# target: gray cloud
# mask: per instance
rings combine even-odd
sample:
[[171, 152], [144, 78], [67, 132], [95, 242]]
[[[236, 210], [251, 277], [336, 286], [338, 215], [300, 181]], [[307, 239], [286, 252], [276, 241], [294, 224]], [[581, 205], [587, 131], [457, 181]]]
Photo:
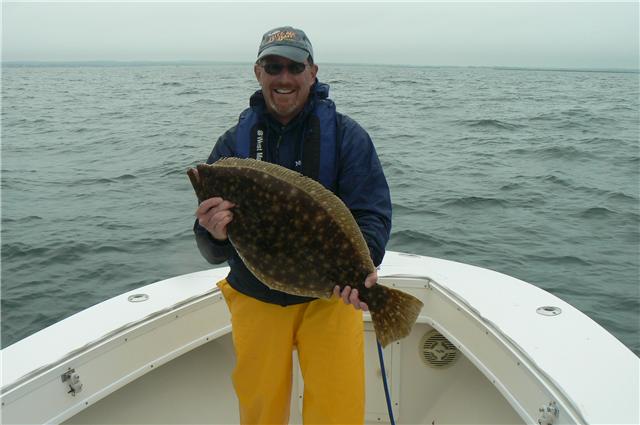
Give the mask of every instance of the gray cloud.
[[170, 60], [253, 61], [261, 34], [274, 26], [291, 25], [304, 29], [314, 44], [317, 62], [331, 62], [438, 65], [572, 67], [587, 68], [638, 68], [639, 54], [638, 3], [584, 3], [518, 2], [484, 3], [202, 3], [31, 3], [3, 2], [2, 56], [4, 61], [131, 60]]

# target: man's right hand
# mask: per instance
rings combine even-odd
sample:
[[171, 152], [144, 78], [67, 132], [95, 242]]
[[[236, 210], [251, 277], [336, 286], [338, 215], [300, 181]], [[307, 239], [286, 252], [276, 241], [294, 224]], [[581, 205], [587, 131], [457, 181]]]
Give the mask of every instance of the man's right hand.
[[227, 240], [227, 225], [233, 220], [233, 214], [231, 210], [236, 205], [219, 197], [215, 197], [206, 200], [201, 203], [196, 211], [196, 217], [200, 226], [204, 227], [211, 234], [214, 239], [222, 241]]

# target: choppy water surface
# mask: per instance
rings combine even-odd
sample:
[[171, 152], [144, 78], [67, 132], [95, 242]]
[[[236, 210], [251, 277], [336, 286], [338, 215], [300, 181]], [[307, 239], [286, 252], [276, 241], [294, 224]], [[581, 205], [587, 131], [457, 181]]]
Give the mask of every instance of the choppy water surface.
[[[394, 207], [393, 232], [388, 248], [470, 263], [509, 274], [544, 288], [584, 311], [636, 352], [640, 354], [639, 233], [639, 74], [524, 70], [327, 65], [320, 68], [319, 78], [331, 85], [331, 94], [341, 111], [355, 118], [369, 131], [377, 147], [391, 187]], [[158, 66], [48, 66], [4, 67], [2, 78], [2, 341], [3, 347], [84, 308], [144, 284], [209, 267], [196, 250], [191, 230], [196, 201], [185, 173], [187, 167], [206, 159], [217, 137], [234, 123], [257, 86], [250, 65], [174, 65]]]

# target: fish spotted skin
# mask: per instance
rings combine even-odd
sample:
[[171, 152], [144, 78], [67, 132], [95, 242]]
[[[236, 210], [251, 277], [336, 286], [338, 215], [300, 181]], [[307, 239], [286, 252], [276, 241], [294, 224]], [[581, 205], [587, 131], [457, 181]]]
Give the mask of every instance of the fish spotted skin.
[[375, 271], [367, 245], [352, 214], [339, 198], [319, 183], [296, 172], [278, 165], [252, 159], [224, 158], [211, 165], [201, 164], [197, 166], [197, 176], [191, 169], [188, 173], [200, 202], [212, 197], [220, 197], [235, 204], [233, 211], [234, 217], [227, 227], [229, 239], [247, 267], [257, 278], [270, 288], [296, 295], [324, 298], [332, 297], [334, 286], [358, 288], [360, 300], [368, 304], [379, 341], [384, 345], [409, 334], [423, 303], [410, 295], [379, 285], [369, 288], [364, 287], [365, 277]]

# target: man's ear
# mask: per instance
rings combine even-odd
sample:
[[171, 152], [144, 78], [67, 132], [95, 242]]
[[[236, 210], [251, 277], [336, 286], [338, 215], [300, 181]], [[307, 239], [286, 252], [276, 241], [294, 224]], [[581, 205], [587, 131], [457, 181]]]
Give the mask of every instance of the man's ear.
[[257, 63], [255, 64], [254, 65], [254, 73], [259, 83], [261, 75], [262, 69]]
[[311, 65], [310, 64], [310, 69], [311, 77], [309, 87], [311, 87], [317, 82], [317, 78], [318, 66], [315, 64]]

